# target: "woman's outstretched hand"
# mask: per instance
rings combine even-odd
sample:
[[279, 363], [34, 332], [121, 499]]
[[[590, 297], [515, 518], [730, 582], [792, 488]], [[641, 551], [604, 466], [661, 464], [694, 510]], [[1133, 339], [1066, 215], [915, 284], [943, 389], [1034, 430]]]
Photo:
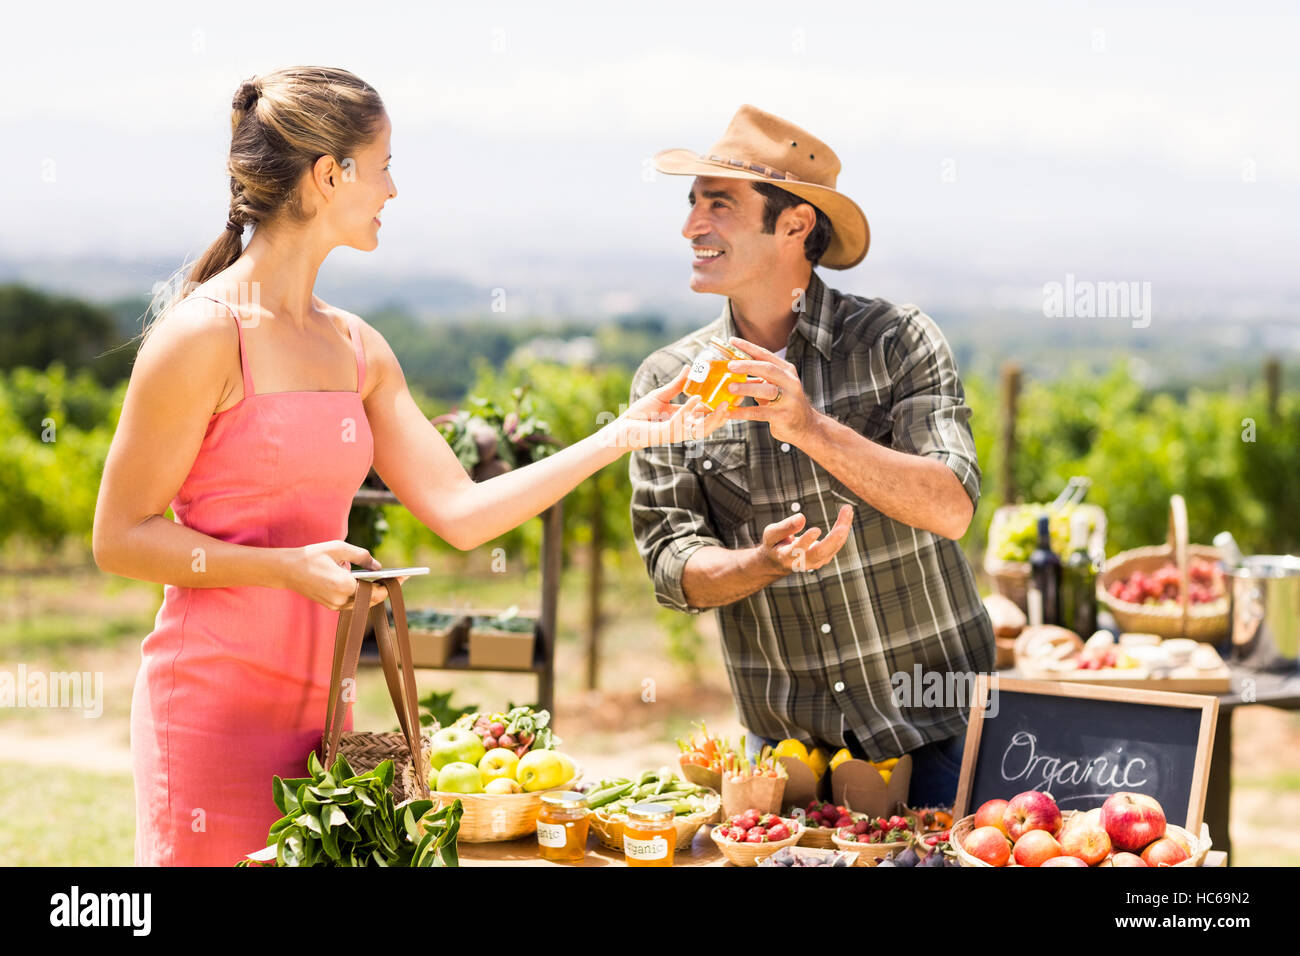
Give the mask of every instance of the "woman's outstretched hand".
[[697, 396], [692, 396], [683, 404], [673, 404], [672, 400], [681, 394], [686, 383], [690, 368], [687, 364], [673, 380], [639, 399], [614, 423], [617, 427], [616, 436], [620, 447], [636, 448], [703, 439], [727, 421], [727, 410], [725, 406], [717, 411], [710, 413]]

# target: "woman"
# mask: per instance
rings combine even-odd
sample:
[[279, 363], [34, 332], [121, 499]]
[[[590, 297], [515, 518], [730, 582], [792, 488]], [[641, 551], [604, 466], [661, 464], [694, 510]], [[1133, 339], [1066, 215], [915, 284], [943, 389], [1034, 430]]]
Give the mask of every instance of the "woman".
[[[131, 728], [137, 811], [136, 864], [229, 865], [265, 844], [269, 825], [279, 816], [271, 798], [271, 776], [299, 777], [322, 732], [337, 618], [357, 590], [348, 563], [379, 568], [368, 551], [343, 542], [350, 502], [372, 465], [402, 503], [431, 530], [461, 550], [473, 549], [538, 514], [629, 448], [708, 435], [726, 415], [699, 416], [695, 399], [673, 406], [687, 372], [587, 438], [534, 464], [475, 485], [412, 399], [395, 356], [382, 336], [362, 320], [311, 293], [321, 261], [337, 245], [369, 250], [377, 247], [381, 210], [397, 193], [389, 168], [391, 124], [376, 90], [345, 70], [298, 66], [243, 82], [234, 99], [229, 163], [231, 198], [227, 227], [192, 269], [183, 290], [145, 331], [100, 486], [93, 536], [94, 557], [102, 570], [167, 585], [153, 631], [145, 638], [132, 701]], [[248, 224], [256, 226], [246, 249], [239, 238]], [[377, 585], [371, 603], [387, 597]], [[177, 520], [161, 517], [170, 504]]]

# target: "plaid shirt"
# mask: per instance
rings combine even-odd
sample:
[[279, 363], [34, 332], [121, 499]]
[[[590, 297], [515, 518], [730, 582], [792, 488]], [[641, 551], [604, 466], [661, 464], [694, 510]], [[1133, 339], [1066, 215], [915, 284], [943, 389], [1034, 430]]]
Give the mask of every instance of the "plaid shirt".
[[[802, 509], [808, 522], [828, 533], [843, 502], [855, 506], [852, 532], [836, 556], [820, 569], [787, 575], [744, 599], [718, 608], [725, 663], [741, 721], [753, 734], [842, 747], [850, 730], [869, 759], [886, 759], [965, 732], [966, 708], [934, 697], [897, 700], [891, 675], [925, 675], [992, 671], [995, 653], [992, 627], [977, 590], [972, 570], [957, 542], [895, 520], [872, 507], [797, 447], [773, 440], [766, 422], [730, 421], [702, 441], [636, 450], [630, 456], [633, 531], [659, 604], [692, 614], [680, 583], [685, 562], [702, 545], [741, 549], [760, 545], [764, 527]], [[950, 467], [976, 505], [981, 481], [963, 390], [950, 348], [934, 322], [917, 308], [852, 296], [827, 288], [814, 272], [784, 358], [795, 366], [812, 406], [885, 447], [935, 458]], [[674, 378], [710, 338], [737, 335], [728, 302], [718, 320], [647, 357], [632, 380], [633, 401]]]

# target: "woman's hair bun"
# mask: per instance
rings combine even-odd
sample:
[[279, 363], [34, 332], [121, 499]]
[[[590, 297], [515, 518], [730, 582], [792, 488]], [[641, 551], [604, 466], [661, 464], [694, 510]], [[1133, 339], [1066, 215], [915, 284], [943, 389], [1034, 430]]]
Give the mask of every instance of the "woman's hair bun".
[[261, 95], [261, 84], [256, 78], [243, 81], [233, 99], [232, 108], [244, 112], [249, 111]]

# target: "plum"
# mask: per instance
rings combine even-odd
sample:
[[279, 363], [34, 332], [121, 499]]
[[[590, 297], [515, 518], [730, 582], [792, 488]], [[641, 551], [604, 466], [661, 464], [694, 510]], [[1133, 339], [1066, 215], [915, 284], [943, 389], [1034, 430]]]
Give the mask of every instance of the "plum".
[[907, 847], [897, 855], [895, 862], [897, 866], [908, 867], [915, 867], [919, 861], [919, 856], [912, 847]]

